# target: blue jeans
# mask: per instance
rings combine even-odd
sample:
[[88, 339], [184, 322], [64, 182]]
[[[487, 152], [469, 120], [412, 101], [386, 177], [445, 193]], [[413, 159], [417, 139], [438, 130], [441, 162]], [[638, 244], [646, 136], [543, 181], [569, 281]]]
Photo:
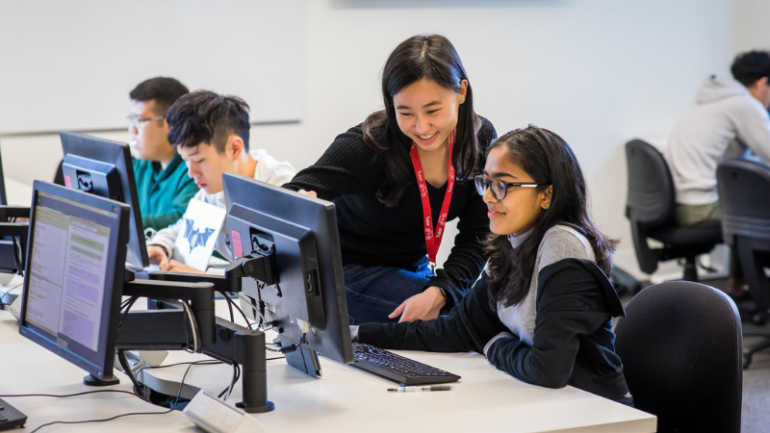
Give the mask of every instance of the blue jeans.
[[412, 296], [421, 293], [432, 275], [427, 258], [418, 263], [418, 269], [414, 272], [395, 267], [379, 266], [366, 267], [356, 264], [344, 266], [344, 276], [347, 302], [350, 324], [359, 324], [371, 322], [395, 322], [399, 319], [389, 319], [388, 315], [400, 305], [403, 301]]

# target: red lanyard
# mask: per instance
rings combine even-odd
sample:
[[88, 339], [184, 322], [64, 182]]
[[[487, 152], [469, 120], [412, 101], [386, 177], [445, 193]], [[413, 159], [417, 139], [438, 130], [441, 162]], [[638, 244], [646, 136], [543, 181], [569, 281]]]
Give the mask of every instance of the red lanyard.
[[444, 232], [455, 180], [455, 172], [452, 162], [452, 156], [455, 134], [453, 130], [450, 135], [449, 147], [447, 188], [438, 221], [437, 228], [434, 235], [432, 219], [432, 214], [427, 187], [421, 163], [416, 145], [413, 143], [410, 151], [410, 155], [417, 179], [420, 191], [422, 203], [426, 245], [429, 261], [433, 267], [435, 267], [436, 257]]

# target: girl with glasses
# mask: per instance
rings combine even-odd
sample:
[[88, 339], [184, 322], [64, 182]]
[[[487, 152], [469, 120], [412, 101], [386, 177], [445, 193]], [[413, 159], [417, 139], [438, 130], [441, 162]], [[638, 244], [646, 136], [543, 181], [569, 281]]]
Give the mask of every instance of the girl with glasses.
[[[473, 176], [481, 171], [485, 150], [496, 135], [492, 123], [474, 113], [472, 86], [457, 52], [447, 39], [438, 35], [412, 37], [400, 44], [390, 55], [383, 70], [382, 89], [385, 110], [373, 113], [361, 124], [340, 135], [314, 165], [298, 173], [286, 188], [309, 191], [321, 198], [335, 201], [339, 227], [349, 315], [354, 323], [425, 320], [434, 318], [460, 301], [478, 277], [484, 265], [482, 241], [488, 234], [486, 207], [474, 190]], [[458, 219], [459, 234], [454, 238], [454, 247], [442, 269], [434, 270], [436, 255], [444, 234], [446, 221]]]
[[531, 126], [502, 135], [489, 149], [483, 174], [473, 179], [487, 206], [491, 234], [486, 243], [487, 265], [482, 278], [465, 298], [449, 314], [430, 321], [394, 324], [366, 324], [352, 330], [359, 341], [384, 348], [449, 352], [474, 351], [485, 354], [493, 365], [527, 383], [554, 388], [570, 385], [607, 398], [631, 404], [620, 360], [614, 351], [613, 317], [624, 315], [624, 310], [609, 279], [614, 243], [597, 229], [587, 212], [587, 192], [584, 178], [577, 160], [568, 144], [557, 135], [547, 130]]

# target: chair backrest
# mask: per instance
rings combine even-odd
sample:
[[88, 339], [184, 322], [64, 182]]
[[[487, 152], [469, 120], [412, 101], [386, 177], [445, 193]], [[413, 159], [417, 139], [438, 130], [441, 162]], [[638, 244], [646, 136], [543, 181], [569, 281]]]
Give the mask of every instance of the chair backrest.
[[770, 241], [770, 167], [758, 162], [742, 159], [733, 159], [722, 162], [717, 168], [717, 181], [722, 219], [722, 226], [723, 238], [727, 244], [734, 245], [736, 236], [742, 236], [754, 239], [762, 239]]
[[669, 168], [662, 154], [650, 144], [638, 139], [633, 139], [626, 144], [626, 153], [628, 177], [628, 184], [626, 214], [628, 218], [648, 226], [654, 226], [662, 224], [673, 218], [675, 206], [675, 189]]
[[626, 308], [627, 317], [618, 321], [616, 350], [624, 365], [624, 373], [636, 407], [658, 416], [658, 431], [677, 431], [738, 433], [740, 429], [743, 372], [742, 367], [742, 332], [740, 319], [734, 303], [723, 293], [711, 287], [688, 281], [676, 281], [655, 285], [644, 289], [632, 299]]

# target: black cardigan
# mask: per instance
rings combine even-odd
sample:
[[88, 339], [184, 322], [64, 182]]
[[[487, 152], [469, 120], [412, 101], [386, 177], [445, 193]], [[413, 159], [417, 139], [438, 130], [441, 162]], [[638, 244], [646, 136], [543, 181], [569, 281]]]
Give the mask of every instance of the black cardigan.
[[[425, 243], [422, 204], [413, 166], [408, 164], [408, 174], [410, 181], [396, 206], [387, 206], [376, 199], [377, 190], [386, 178], [384, 166], [373, 149], [364, 142], [362, 126], [358, 125], [339, 135], [315, 164], [301, 171], [284, 187], [295, 190], [303, 189], [317, 191], [319, 198], [335, 201], [343, 265], [357, 264], [364, 266], [390, 266], [414, 271], [427, 252]], [[425, 287], [434, 285], [444, 288], [448, 293], [447, 306], [453, 306], [468, 292], [478, 277], [484, 265], [482, 242], [490, 231], [486, 205], [476, 191], [470, 174], [466, 179], [457, 179], [448, 213], [448, 221], [458, 218], [458, 234], [454, 240], [454, 245], [443, 269], [437, 270], [437, 275]], [[477, 135], [482, 154], [477, 172], [481, 172], [487, 147], [496, 136], [495, 129], [487, 119], [481, 118], [482, 123]], [[446, 184], [440, 189], [427, 184], [434, 226], [436, 227], [446, 190]], [[443, 239], [443, 243], [451, 243], [452, 239]]]
[[[498, 368], [527, 383], [552, 388], [559, 388], [569, 385], [614, 400], [622, 400], [628, 391], [623, 372], [622, 362], [614, 350], [615, 336], [611, 329], [611, 317], [626, 315], [612, 284], [594, 262], [578, 259], [564, 259], [542, 269], [538, 275], [537, 312], [532, 347], [515, 336], [496, 340], [487, 352], [488, 360]], [[449, 314], [427, 322], [418, 321], [410, 323], [361, 324], [358, 333], [359, 341], [384, 348], [444, 352], [459, 352], [474, 351], [482, 353], [485, 344], [501, 332], [511, 332], [500, 320], [489, 298], [486, 278], [483, 278]]]

